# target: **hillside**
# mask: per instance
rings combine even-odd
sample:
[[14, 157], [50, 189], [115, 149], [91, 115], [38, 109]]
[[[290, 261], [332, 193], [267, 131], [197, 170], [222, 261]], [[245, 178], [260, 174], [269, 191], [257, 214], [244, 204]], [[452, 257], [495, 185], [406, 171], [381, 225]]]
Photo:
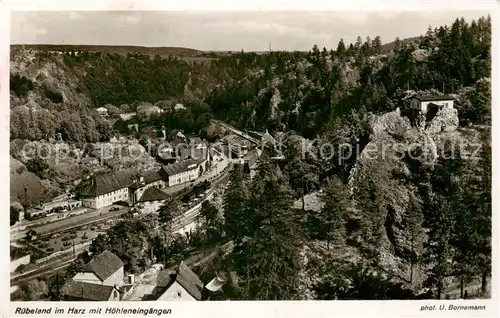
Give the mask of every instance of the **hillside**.
[[[186, 238], [173, 238], [176, 258], [193, 248], [212, 247], [234, 241], [234, 251], [214, 261], [210, 269], [231, 272], [237, 278], [220, 294], [221, 299], [283, 300], [298, 299], [389, 299], [444, 298], [444, 289], [479, 279], [485, 293], [491, 265], [491, 20], [484, 17], [469, 24], [459, 18], [450, 26], [429, 29], [424, 36], [383, 46], [380, 38], [361, 40], [348, 47], [340, 40], [336, 49], [313, 47], [309, 52], [224, 53], [205, 63], [184, 60], [202, 53], [183, 49], [164, 48], [165, 56], [151, 56], [150, 48], [137, 48], [142, 53], [131, 53], [127, 47], [59, 54], [47, 51], [25, 51], [21, 48], [11, 56], [11, 158], [11, 181], [21, 184], [11, 188], [11, 197], [20, 198], [25, 184], [46, 196], [66, 189], [74, 181], [97, 168], [100, 143], [109, 142], [112, 137], [127, 137], [143, 145], [151, 138], [157, 146], [162, 140], [175, 141], [178, 132], [218, 142], [223, 133], [213, 125], [213, 117], [243, 130], [269, 132], [278, 142], [280, 150], [262, 146], [257, 175], [252, 180], [236, 168], [224, 194], [222, 211], [205, 204], [202, 226]], [[113, 246], [117, 253], [142, 266], [153, 261], [144, 251], [152, 250], [164, 258], [164, 238], [146, 231], [150, 227], [133, 220], [128, 223], [137, 232], [127, 246]], [[452, 95], [454, 108], [423, 114], [409, 108], [409, 100], [416, 95]], [[66, 144], [76, 151], [63, 160], [22, 157], [22, 150], [27, 144], [56, 146]], [[118, 226], [107, 242], [120, 241], [123, 230]], [[174, 202], [159, 212], [164, 216], [178, 203]], [[114, 163], [104, 163], [112, 170], [129, 161]], [[99, 106], [107, 109], [108, 115], [98, 114]], [[278, 150], [283, 156], [282, 160], [273, 160]], [[481, 149], [471, 158], [471, 151], [479, 145]], [[139, 256], [129, 254], [139, 249]]]

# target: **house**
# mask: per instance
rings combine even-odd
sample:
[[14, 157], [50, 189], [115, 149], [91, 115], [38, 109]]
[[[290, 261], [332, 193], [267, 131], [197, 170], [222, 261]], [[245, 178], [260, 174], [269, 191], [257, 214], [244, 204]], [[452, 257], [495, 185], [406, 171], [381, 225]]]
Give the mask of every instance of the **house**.
[[175, 272], [171, 272], [163, 270], [158, 275], [156, 288], [162, 293], [157, 300], [160, 301], [170, 301], [174, 300], [185, 301], [199, 301], [202, 299], [203, 283], [195, 273], [183, 262], [181, 262], [178, 268]]
[[64, 300], [69, 301], [120, 301], [120, 293], [118, 289], [114, 286], [104, 285], [98, 285], [82, 281], [69, 280], [62, 288], [61, 290]]
[[173, 147], [160, 146], [159, 150], [158, 148], [157, 160], [164, 164], [168, 164], [176, 162], [177, 160], [176, 156], [175, 151]]
[[94, 175], [83, 181], [82, 188], [79, 193], [84, 206], [97, 209], [111, 205], [119, 201], [129, 202], [129, 192], [128, 187], [141, 177], [138, 171], [132, 169], [128, 169], [108, 174], [104, 174]]
[[24, 217], [28, 220], [33, 220], [44, 217], [48, 214], [40, 207], [36, 207], [36, 208], [29, 209], [25, 212], [25, 216]]
[[[164, 180], [168, 178], [163, 172], [163, 170], [151, 170], [147, 171], [137, 180], [129, 186], [129, 203], [132, 207], [138, 202], [143, 195], [149, 188], [154, 187], [162, 190], [165, 186]], [[157, 191], [164, 192], [159, 190]]]
[[124, 264], [120, 258], [111, 252], [106, 250], [93, 258], [90, 262], [85, 265], [82, 270], [75, 275], [71, 280], [81, 282], [97, 285], [116, 286], [121, 286], [124, 282]]
[[96, 109], [98, 113], [102, 116], [106, 116], [108, 114], [108, 110], [107, 109], [103, 107], [100, 107]]
[[160, 207], [164, 204], [165, 200], [169, 197], [167, 194], [156, 187], [150, 187], [144, 191], [142, 195], [137, 202], [137, 206], [142, 210], [142, 213], [146, 214], [158, 211]]
[[450, 96], [446, 95], [418, 95], [413, 97], [410, 101], [410, 108], [419, 110], [425, 114], [430, 107], [435, 107], [439, 109], [446, 108], [453, 108], [454, 98]]
[[82, 182], [81, 189], [79, 194], [82, 200], [84, 206], [96, 209], [108, 206], [120, 201], [127, 202], [131, 205], [134, 205], [142, 195], [144, 191], [150, 187], [156, 187], [162, 190], [166, 185], [165, 180], [169, 180], [163, 169], [155, 170], [151, 170], [141, 173], [134, 169], [128, 169], [108, 174], [102, 174], [90, 177]]
[[180, 156], [179, 161], [182, 161], [190, 159], [194, 160], [199, 167], [200, 169], [200, 174], [201, 174], [207, 170], [207, 165], [209, 161], [210, 158], [208, 149], [206, 147], [200, 147], [199, 145], [195, 147], [189, 147], [185, 149], [182, 151]]
[[190, 159], [181, 161], [167, 165], [162, 167], [163, 172], [167, 177], [166, 184], [167, 182], [169, 187], [170, 187], [192, 181], [199, 177], [200, 171], [197, 161]]

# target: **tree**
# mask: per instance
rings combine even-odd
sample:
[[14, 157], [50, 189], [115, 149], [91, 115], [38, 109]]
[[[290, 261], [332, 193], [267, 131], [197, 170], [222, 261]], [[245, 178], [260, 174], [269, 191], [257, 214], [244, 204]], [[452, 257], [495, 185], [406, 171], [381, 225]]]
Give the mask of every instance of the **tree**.
[[399, 37], [396, 37], [395, 41], [394, 42], [394, 51], [397, 53], [401, 50], [403, 46], [402, 42]]
[[342, 40], [341, 38], [338, 44], [336, 52], [338, 56], [344, 56], [346, 52], [346, 48], [344, 42], [343, 38]]
[[327, 242], [327, 249], [330, 249], [330, 242], [337, 244], [343, 244], [345, 237], [345, 222], [346, 204], [345, 199], [346, 195], [343, 184], [337, 176], [328, 180], [324, 192], [321, 197], [322, 201], [324, 202], [324, 206], [321, 212], [321, 218], [324, 224], [328, 225]]
[[200, 221], [205, 223], [210, 224], [214, 223], [217, 219], [219, 213], [217, 209], [210, 201], [206, 200], [207, 201], [203, 201], [200, 212], [199, 217]]
[[208, 242], [211, 244], [216, 244], [221, 239], [222, 233], [222, 221], [219, 216], [219, 212], [216, 206], [211, 203], [211, 202], [207, 200], [202, 203], [201, 209], [199, 216], [198, 214], [199, 221], [204, 229], [206, 233]]
[[242, 299], [265, 300], [284, 300], [297, 299], [299, 286], [298, 273], [300, 269], [299, 252], [302, 247], [302, 236], [295, 222], [290, 208], [293, 202], [292, 192], [280, 170], [265, 157], [261, 159], [259, 172], [253, 182], [247, 207], [249, 214], [251, 231], [244, 242], [234, 250], [233, 263], [237, 270], [238, 274], [242, 279]]
[[382, 41], [380, 36], [376, 36], [372, 43], [373, 52], [380, 55], [382, 46]]
[[89, 250], [95, 254], [99, 254], [105, 250], [108, 250], [116, 254], [125, 264], [125, 270], [133, 273], [140, 272], [152, 264], [153, 252], [151, 244], [152, 238], [156, 233], [151, 229], [155, 226], [146, 219], [127, 219], [117, 223], [108, 230], [105, 235], [100, 235], [92, 241]]
[[363, 42], [361, 36], [358, 36], [354, 45], [354, 47], [359, 53], [359, 49], [360, 51], [362, 44], [363, 46]]
[[169, 197], [160, 208], [158, 211], [158, 218], [159, 222], [165, 226], [170, 227], [171, 227], [173, 221], [180, 213], [180, 204], [179, 200], [173, 197]]
[[236, 244], [241, 243], [243, 239], [249, 232], [248, 224], [249, 215], [247, 211], [247, 201], [249, 197], [249, 193], [246, 180], [245, 180], [242, 169], [237, 168], [231, 173], [230, 180], [230, 187], [226, 190], [223, 202], [224, 220], [224, 231], [228, 237], [235, 241]]
[[10, 206], [10, 227], [19, 221], [20, 214], [20, 210], [17, 208], [13, 206]]
[[37, 279], [33, 279], [26, 283], [22, 283], [19, 287], [22, 299], [22, 300], [27, 301], [36, 301], [40, 300], [44, 298], [48, 295], [49, 291], [48, 287], [45, 281]]
[[403, 234], [409, 243], [409, 246], [405, 257], [409, 260], [410, 274], [410, 285], [413, 284], [414, 270], [414, 266], [418, 263], [424, 247], [423, 245], [425, 237], [425, 231], [423, 227], [424, 217], [421, 209], [421, 205], [416, 196], [411, 196], [409, 204], [405, 212], [404, 219], [404, 230]]

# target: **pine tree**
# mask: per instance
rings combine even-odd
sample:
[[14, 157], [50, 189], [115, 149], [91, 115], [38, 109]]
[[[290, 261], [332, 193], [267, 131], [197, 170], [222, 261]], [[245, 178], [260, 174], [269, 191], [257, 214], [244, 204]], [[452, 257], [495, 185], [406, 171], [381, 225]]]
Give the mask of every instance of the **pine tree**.
[[249, 193], [242, 169], [237, 168], [231, 173], [230, 180], [230, 186], [225, 193], [223, 205], [224, 217], [224, 230], [227, 236], [233, 240], [236, 244], [240, 244], [245, 236], [249, 234], [247, 205]]
[[381, 53], [382, 41], [380, 36], [376, 36], [372, 43], [373, 52], [376, 54], [380, 54]]
[[345, 56], [346, 50], [345, 43], [344, 45], [344, 41], [345, 40], [341, 39], [338, 44], [336, 52], [338, 56]]
[[344, 186], [338, 177], [333, 178], [328, 180], [323, 195], [321, 196], [324, 206], [321, 212], [321, 218], [324, 224], [326, 224], [328, 228], [327, 239], [327, 249], [330, 249], [330, 242], [340, 245], [344, 243], [345, 235], [345, 216], [347, 205], [345, 201], [346, 195], [344, 188]]
[[293, 202], [292, 191], [287, 185], [287, 181], [276, 166], [267, 159], [261, 157], [261, 165], [258, 173], [252, 184], [252, 188], [248, 206], [252, 231], [237, 251], [233, 261], [242, 280], [243, 298], [255, 300], [284, 300], [297, 299], [299, 286], [298, 273], [300, 269], [299, 254], [302, 239], [293, 217], [291, 207]]
[[402, 42], [399, 37], [396, 37], [394, 44], [395, 44], [394, 46], [394, 50], [397, 54], [402, 48]]
[[361, 36], [358, 36], [356, 40], [356, 44], [355, 42], [354, 47], [359, 53], [359, 51], [361, 48], [363, 44], [363, 42]]
[[158, 220], [166, 229], [170, 229], [173, 224], [173, 220], [180, 214], [180, 203], [177, 199], [173, 197], [169, 197], [160, 208], [158, 211]]

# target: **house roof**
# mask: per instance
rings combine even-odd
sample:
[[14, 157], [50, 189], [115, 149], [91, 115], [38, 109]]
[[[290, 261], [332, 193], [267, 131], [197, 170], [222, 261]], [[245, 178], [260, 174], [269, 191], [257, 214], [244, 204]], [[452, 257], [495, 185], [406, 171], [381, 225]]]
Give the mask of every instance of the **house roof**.
[[181, 160], [190, 159], [191, 159], [195, 160], [197, 164], [201, 163], [207, 159], [208, 154], [208, 150], [205, 148], [199, 149], [187, 148], [182, 151], [181, 156]]
[[105, 251], [93, 258], [82, 270], [82, 272], [90, 272], [94, 273], [97, 277], [103, 281], [107, 279], [119, 269], [125, 265], [120, 258], [111, 252], [105, 249]]
[[144, 192], [141, 197], [138, 201], [140, 202], [157, 201], [164, 200], [168, 198], [169, 196], [158, 188], [156, 187], [148, 187]]
[[162, 288], [169, 287], [172, 281], [173, 281], [173, 277], [175, 276], [175, 272], [168, 270], [160, 270], [158, 274], [156, 280], [156, 286], [160, 288]]
[[436, 101], [447, 100], [451, 100], [455, 99], [451, 96], [447, 95], [418, 95], [413, 97], [420, 101]]
[[192, 296], [197, 300], [201, 300], [202, 295], [203, 283], [195, 273], [183, 262], [181, 262], [178, 269], [176, 277], [176, 281]]
[[84, 180], [88, 184], [81, 190], [81, 195], [90, 197], [94, 197], [115, 191], [121, 189], [128, 187], [134, 183], [137, 179], [141, 177], [140, 173], [134, 169], [129, 169], [120, 171], [110, 174], [102, 174], [93, 176], [88, 180]]
[[169, 176], [171, 176], [184, 172], [191, 170], [193, 170], [188, 167], [194, 164], [198, 164], [195, 160], [191, 159], [187, 159], [185, 160], [167, 165], [162, 168], [165, 173]]
[[147, 171], [143, 174], [144, 180], [145, 183], [148, 184], [158, 181], [163, 180], [163, 177], [161, 173], [159, 172], [162, 170], [151, 170]]
[[86, 282], [70, 280], [62, 287], [62, 291], [63, 295], [78, 298], [85, 300], [98, 301], [106, 301], [110, 298], [111, 294], [116, 288], [113, 286], [102, 285], [98, 284], [94, 284]]

